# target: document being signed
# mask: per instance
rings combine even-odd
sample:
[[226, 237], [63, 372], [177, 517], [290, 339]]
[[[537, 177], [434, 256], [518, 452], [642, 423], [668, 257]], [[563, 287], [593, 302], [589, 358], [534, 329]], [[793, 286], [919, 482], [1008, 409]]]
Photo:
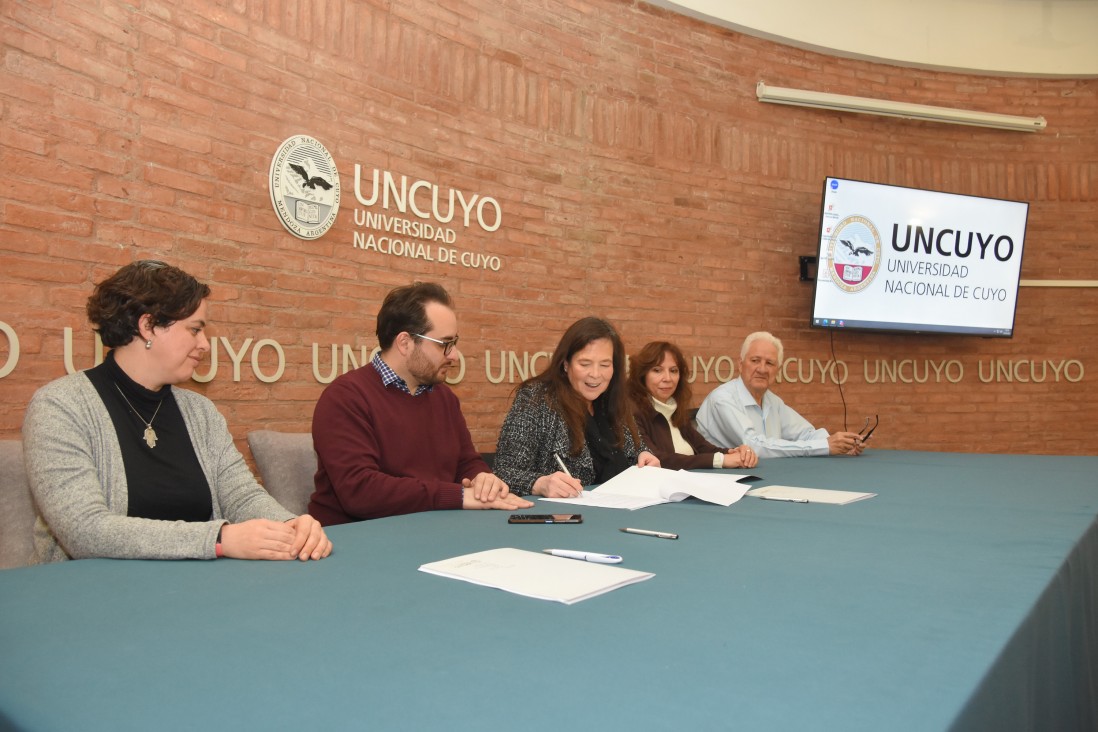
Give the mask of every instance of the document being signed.
[[598, 507], [633, 510], [659, 504], [680, 501], [690, 497], [725, 506], [729, 506], [740, 500], [749, 488], [740, 482], [753, 476], [668, 470], [653, 466], [642, 467], [632, 466], [610, 480], [576, 498], [541, 498], [540, 500]]

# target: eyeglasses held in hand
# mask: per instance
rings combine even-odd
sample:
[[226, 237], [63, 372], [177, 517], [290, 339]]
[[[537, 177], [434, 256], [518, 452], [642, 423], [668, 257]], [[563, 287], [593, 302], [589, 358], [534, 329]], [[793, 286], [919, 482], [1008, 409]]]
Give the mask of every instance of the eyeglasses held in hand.
[[446, 340], [441, 340], [421, 334], [412, 334], [414, 337], [419, 338], [433, 342], [441, 346], [443, 350], [444, 357], [449, 356], [458, 343], [459, 339], [459, 335]]
[[[879, 423], [879, 415], [874, 415], [874, 423], [872, 427], [868, 426], [871, 418], [867, 417], [863, 426], [859, 433], [859, 437], [862, 442], [865, 442], [869, 440]], [[867, 428], [869, 432], [866, 432]]]

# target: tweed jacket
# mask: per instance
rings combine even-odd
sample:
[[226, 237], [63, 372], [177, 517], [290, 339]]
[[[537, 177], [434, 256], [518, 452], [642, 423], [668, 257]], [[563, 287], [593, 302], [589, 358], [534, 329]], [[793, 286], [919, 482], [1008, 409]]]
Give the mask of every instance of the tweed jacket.
[[[536, 479], [560, 470], [553, 453], [558, 454], [572, 475], [584, 485], [592, 484], [596, 477], [594, 465], [586, 440], [578, 455], [571, 455], [571, 440], [566, 422], [556, 407], [549, 402], [544, 384], [532, 383], [520, 387], [501, 429], [494, 468], [495, 474], [507, 483], [512, 492], [521, 495], [529, 495]], [[643, 441], [638, 445], [634, 443], [630, 431], [626, 429], [623, 449], [628, 460], [635, 464], [641, 451], [648, 450]]]

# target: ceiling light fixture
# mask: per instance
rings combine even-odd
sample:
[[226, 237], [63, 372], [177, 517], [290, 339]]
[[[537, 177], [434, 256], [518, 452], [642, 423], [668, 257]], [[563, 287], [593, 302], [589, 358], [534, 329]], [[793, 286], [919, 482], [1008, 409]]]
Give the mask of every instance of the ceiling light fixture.
[[760, 81], [757, 85], [757, 99], [762, 102], [857, 113], [874, 114], [916, 120], [984, 127], [1004, 130], [1034, 132], [1045, 129], [1047, 124], [1043, 116], [1029, 117], [982, 112], [944, 107], [925, 105], [770, 86]]

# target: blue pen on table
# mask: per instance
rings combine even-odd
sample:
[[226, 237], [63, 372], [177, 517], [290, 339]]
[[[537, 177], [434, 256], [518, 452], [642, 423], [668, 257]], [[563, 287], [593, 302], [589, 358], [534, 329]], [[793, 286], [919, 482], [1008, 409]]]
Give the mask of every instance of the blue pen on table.
[[554, 549], [544, 549], [543, 552], [550, 555], [560, 557], [581, 560], [595, 563], [610, 564], [622, 563], [622, 557], [618, 555], [609, 555], [605, 554], [572, 550]]

